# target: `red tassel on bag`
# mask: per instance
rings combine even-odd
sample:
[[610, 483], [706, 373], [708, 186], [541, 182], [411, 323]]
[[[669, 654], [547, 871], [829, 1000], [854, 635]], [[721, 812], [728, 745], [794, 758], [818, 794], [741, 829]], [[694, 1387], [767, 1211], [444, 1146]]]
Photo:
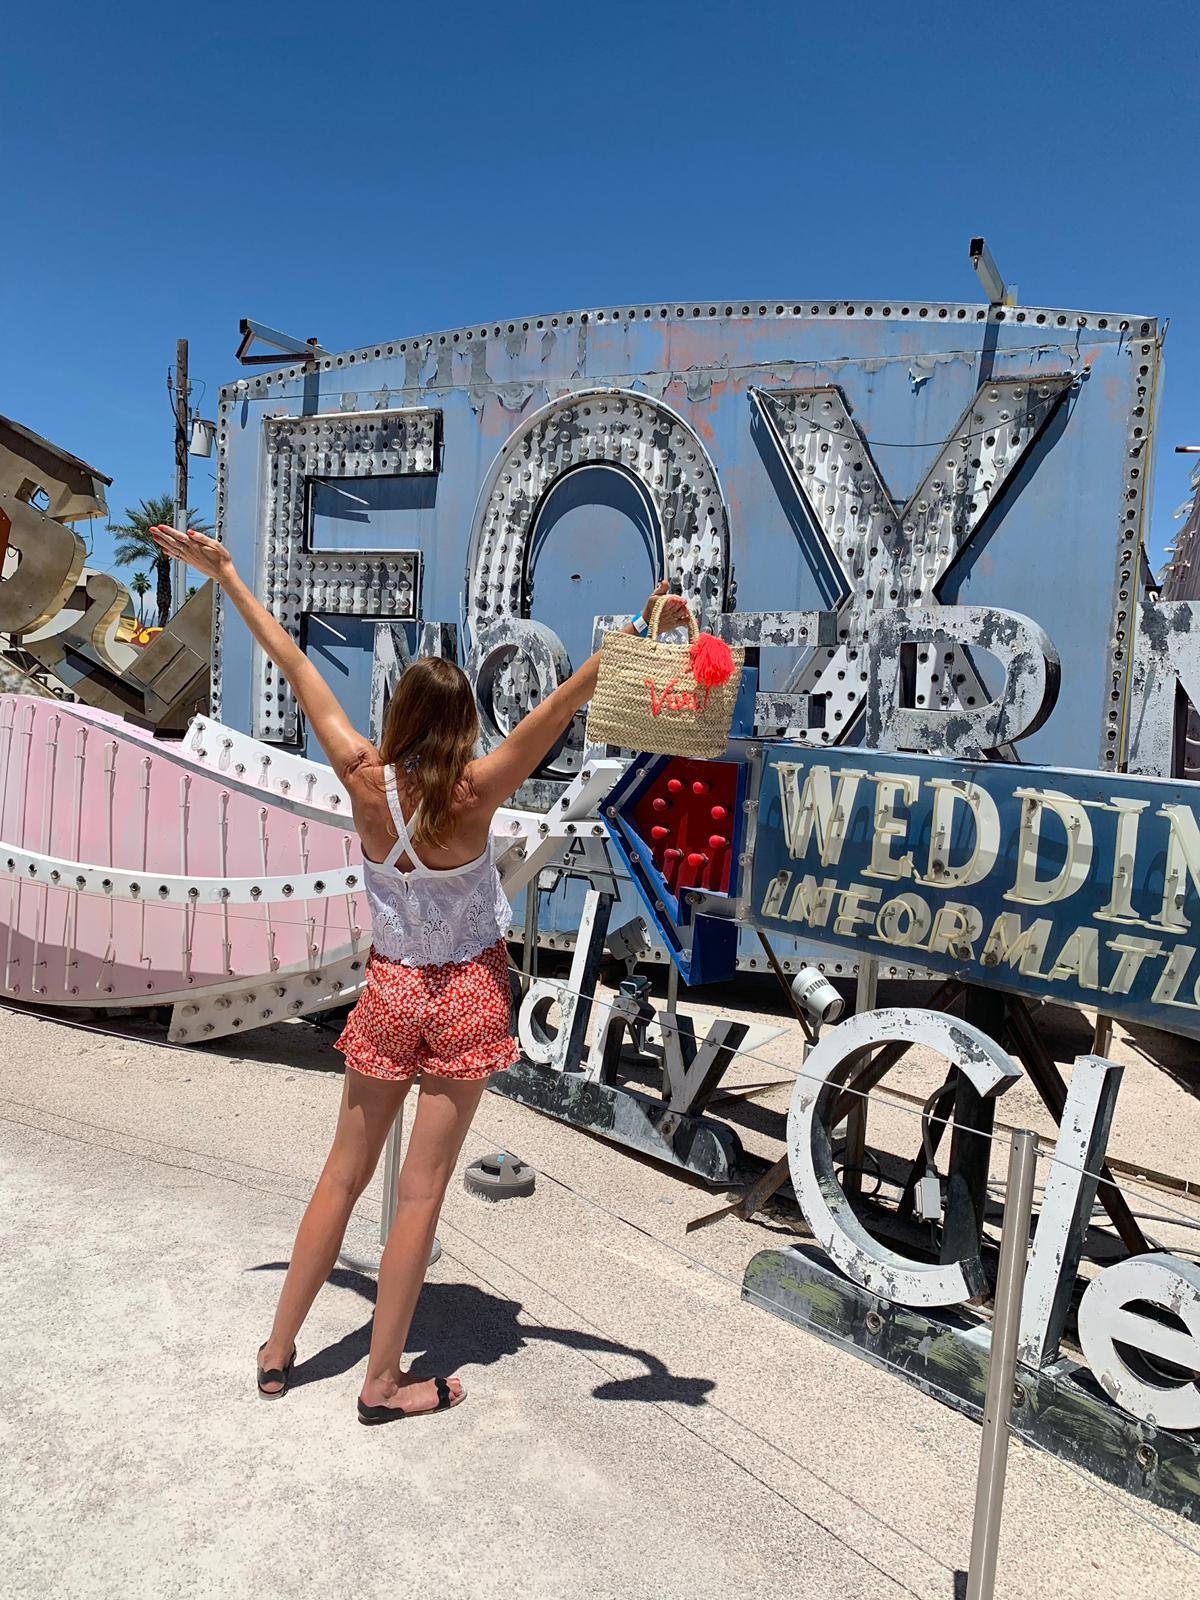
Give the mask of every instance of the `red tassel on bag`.
[[724, 684], [732, 675], [735, 669], [735, 660], [728, 644], [710, 633], [701, 632], [690, 646], [689, 657], [692, 675], [699, 686], [711, 689]]

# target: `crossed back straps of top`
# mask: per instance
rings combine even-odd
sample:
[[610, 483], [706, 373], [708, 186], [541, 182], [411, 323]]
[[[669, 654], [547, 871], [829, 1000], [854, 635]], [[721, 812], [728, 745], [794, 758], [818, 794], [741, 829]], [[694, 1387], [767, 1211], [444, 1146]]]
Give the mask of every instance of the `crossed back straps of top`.
[[385, 769], [385, 791], [388, 805], [397, 834], [397, 841], [380, 865], [394, 867], [401, 856], [407, 853], [415, 871], [425, 870], [424, 865], [411, 849], [412, 835], [416, 830], [420, 809], [419, 804], [410, 821], [405, 821], [398, 793], [394, 767], [388, 765]]

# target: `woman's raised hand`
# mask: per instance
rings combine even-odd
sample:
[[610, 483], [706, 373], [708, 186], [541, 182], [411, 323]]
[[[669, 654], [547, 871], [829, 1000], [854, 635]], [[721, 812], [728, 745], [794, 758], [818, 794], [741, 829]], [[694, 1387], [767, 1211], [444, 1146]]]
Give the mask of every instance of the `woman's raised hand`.
[[642, 615], [649, 626], [651, 622], [656, 604], [664, 596], [669, 596], [660, 609], [659, 627], [661, 632], [666, 633], [687, 625], [690, 609], [686, 600], [682, 597], [668, 594], [670, 584], [665, 580], [658, 584], [647, 601]]
[[231, 553], [218, 541], [191, 529], [184, 532], [166, 525], [155, 525], [149, 530], [152, 536], [168, 555], [185, 562], [203, 575], [220, 583], [231, 577], [235, 571]]

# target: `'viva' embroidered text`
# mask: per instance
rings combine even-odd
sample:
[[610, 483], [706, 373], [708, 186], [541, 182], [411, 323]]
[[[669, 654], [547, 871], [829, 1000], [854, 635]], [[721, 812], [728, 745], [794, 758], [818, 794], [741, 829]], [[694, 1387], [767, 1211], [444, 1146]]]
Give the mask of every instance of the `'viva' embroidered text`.
[[652, 716], [657, 717], [664, 711], [671, 712], [691, 711], [702, 712], [707, 706], [711, 691], [706, 687], [698, 693], [695, 689], [678, 689], [678, 679], [670, 681], [659, 693], [653, 680], [648, 677], [643, 680], [650, 691]]

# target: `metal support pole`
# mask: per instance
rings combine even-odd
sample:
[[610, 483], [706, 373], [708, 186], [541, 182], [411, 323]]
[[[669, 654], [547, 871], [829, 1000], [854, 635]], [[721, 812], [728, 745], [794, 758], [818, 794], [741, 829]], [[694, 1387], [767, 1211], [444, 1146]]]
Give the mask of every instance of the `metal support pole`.
[[1113, 1030], [1113, 1018], [1102, 1013], [1098, 1013], [1096, 1019], [1093, 1038], [1092, 1053], [1101, 1056], [1107, 1056], [1112, 1044]]
[[[842, 1160], [843, 1165], [842, 1178], [843, 1189], [850, 1196], [861, 1196], [866, 1143], [868, 1104], [866, 1097], [856, 1096], [847, 1112]], [[878, 958], [860, 957], [858, 968], [854, 1014], [858, 1015], [874, 1009], [877, 1001]]]
[[528, 991], [537, 974], [537, 951], [539, 912], [539, 897], [538, 874], [533, 874], [526, 888], [524, 933], [521, 962], [521, 988], [523, 996]]
[[[188, 341], [180, 338], [177, 342], [175, 377], [175, 407], [176, 523], [182, 531], [186, 531], [188, 503], [188, 418], [189, 412]], [[177, 610], [182, 602], [187, 568], [182, 561], [173, 561], [172, 566], [172, 609]]]
[[1017, 1130], [1012, 1135], [984, 1411], [966, 1600], [993, 1600], [997, 1553], [1002, 1514], [1012, 1406], [1014, 1397], [1017, 1341], [1029, 1243], [1036, 1161], [1036, 1138], [1030, 1130]]
[[877, 957], [863, 957], [859, 959], [856, 987], [855, 1015], [875, 1009], [877, 1001], [878, 972], [879, 964]]
[[666, 1011], [677, 1015], [678, 1009], [679, 985], [679, 970], [672, 960], [668, 966], [666, 980]]

